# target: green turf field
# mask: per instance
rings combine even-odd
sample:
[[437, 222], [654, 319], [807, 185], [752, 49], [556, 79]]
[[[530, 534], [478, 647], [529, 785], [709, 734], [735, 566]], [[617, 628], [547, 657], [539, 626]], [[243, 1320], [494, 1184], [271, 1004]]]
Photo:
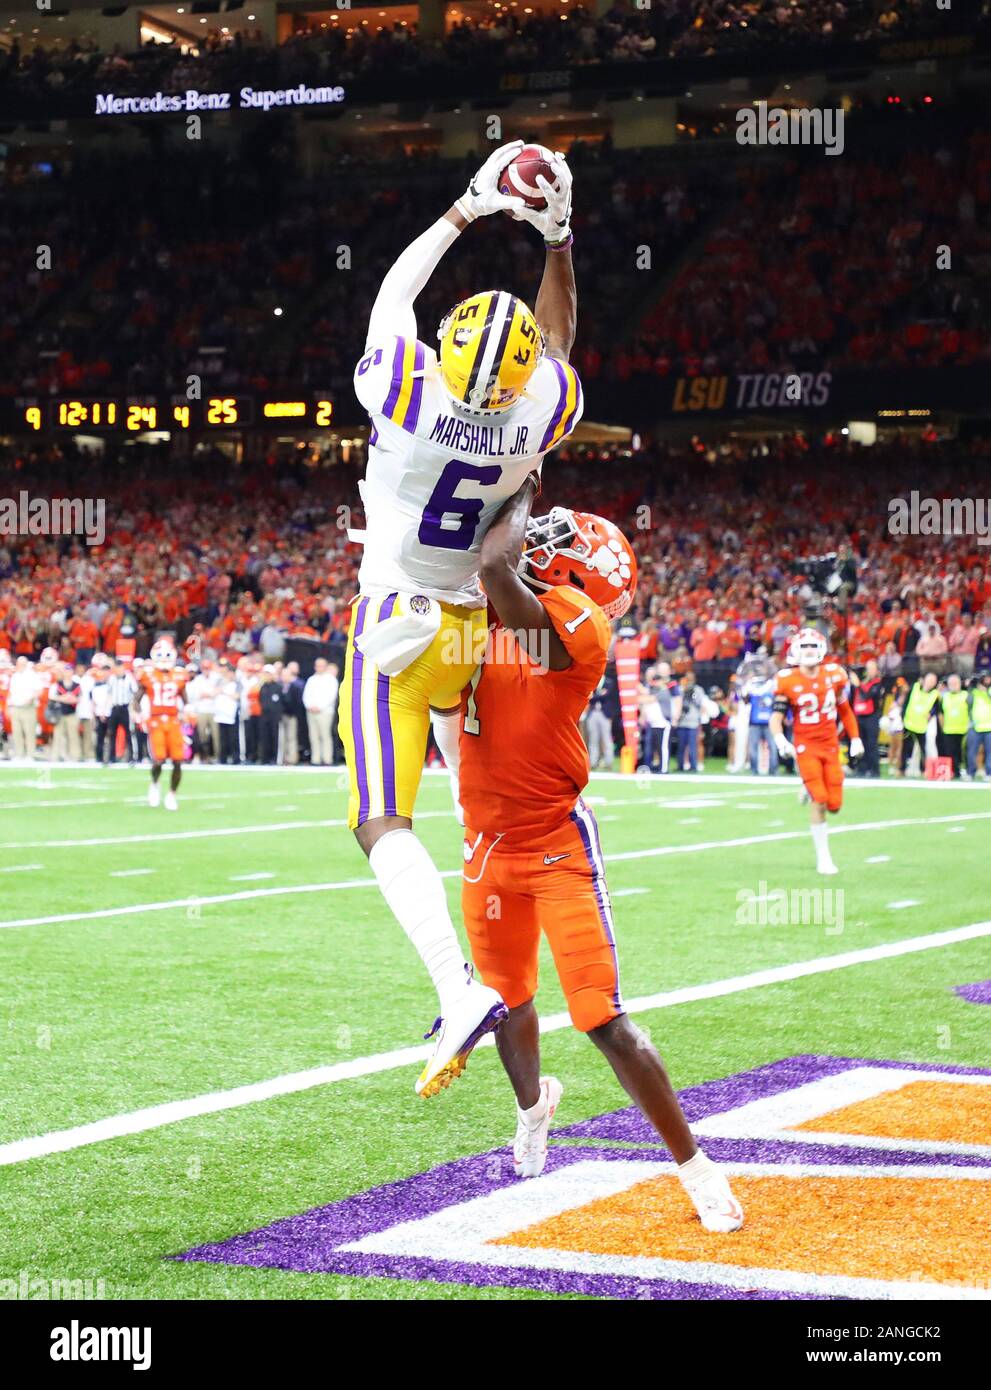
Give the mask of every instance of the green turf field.
[[[165, 1258], [502, 1144], [513, 1134], [514, 1106], [492, 1048], [477, 1051], [464, 1078], [431, 1102], [414, 1097], [417, 1058], [385, 1055], [419, 1046], [436, 1013], [430, 984], [371, 881], [365, 861], [343, 824], [346, 793], [339, 771], [191, 769], [184, 780], [178, 815], [146, 807], [147, 770], [0, 767], [0, 1019], [4, 1028], [0, 1102], [0, 1279], [103, 1279], [108, 1298], [536, 1297], [539, 1291], [172, 1261]], [[988, 1067], [991, 1010], [956, 996], [954, 986], [991, 978], [991, 940], [987, 935], [747, 987], [746, 975], [982, 923], [990, 917], [991, 784], [853, 783], [831, 845], [841, 876], [819, 881], [794, 779], [693, 779], [594, 779], [588, 793], [600, 826], [614, 903], [624, 995], [665, 1056], [676, 1086], [685, 1087], [803, 1053]], [[559, 1124], [570, 1125], [627, 1103], [591, 1045], [563, 1025], [544, 1037], [545, 1066], [566, 1084]], [[461, 844], [445, 777], [428, 776], [421, 791], [419, 831], [447, 880], [457, 921]], [[841, 913], [812, 904], [811, 920], [747, 921], [740, 895], [824, 887], [843, 892]], [[197, 1108], [123, 1121], [119, 1137], [106, 1130], [57, 1135], [145, 1109], [205, 1097]], [[329, 1073], [225, 1100], [218, 1094], [318, 1068]], [[559, 1014], [562, 1000], [547, 959], [539, 1000], [542, 1016]], [[658, 995], [721, 981], [716, 997], [677, 1001]]]

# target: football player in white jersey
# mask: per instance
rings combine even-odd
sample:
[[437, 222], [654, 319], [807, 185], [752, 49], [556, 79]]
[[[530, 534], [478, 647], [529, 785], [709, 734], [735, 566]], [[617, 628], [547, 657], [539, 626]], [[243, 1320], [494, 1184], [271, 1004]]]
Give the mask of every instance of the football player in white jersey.
[[[430, 724], [451, 774], [456, 805], [460, 694], [483, 655], [487, 633], [486, 607], [478, 576], [481, 539], [503, 503], [540, 467], [543, 455], [567, 437], [583, 413], [580, 382], [568, 359], [575, 333], [576, 293], [570, 248], [571, 175], [562, 157], [553, 159], [554, 183], [540, 182], [548, 205], [538, 212], [497, 190], [499, 176], [523, 146], [519, 140], [494, 151], [449, 211], [404, 250], [385, 277], [371, 312], [365, 352], [355, 371], [355, 391], [371, 420], [368, 469], [360, 489], [366, 516], [364, 552], [349, 633], [348, 665], [340, 696], [340, 726], [350, 777], [349, 821], [389, 905], [422, 959], [439, 994], [439, 1016], [430, 1034], [435, 1046], [415, 1086], [419, 1095], [434, 1095], [460, 1073], [474, 1044], [507, 1016], [501, 996], [472, 979], [451, 920], [442, 878], [411, 827]], [[439, 354], [418, 339], [413, 303], [444, 254], [475, 218], [498, 212], [531, 222], [545, 237], [547, 258], [534, 312], [508, 291], [486, 290], [455, 306], [439, 325]]]

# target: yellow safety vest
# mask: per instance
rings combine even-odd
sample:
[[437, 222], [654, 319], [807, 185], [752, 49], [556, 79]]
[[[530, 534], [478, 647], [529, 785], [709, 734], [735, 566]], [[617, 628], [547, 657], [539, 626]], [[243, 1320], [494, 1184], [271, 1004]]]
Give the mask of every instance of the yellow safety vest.
[[923, 735], [927, 729], [933, 706], [939, 697], [937, 687], [929, 691], [924, 690], [921, 682], [917, 682], [912, 689], [905, 709], [904, 724], [906, 731]]
[[977, 686], [971, 692], [971, 721], [976, 732], [982, 733], [991, 732], [991, 690], [983, 686]]
[[969, 714], [967, 704], [968, 693], [963, 690], [955, 692], [946, 691], [942, 698], [943, 732], [947, 734], [962, 734], [966, 732], [969, 724]]

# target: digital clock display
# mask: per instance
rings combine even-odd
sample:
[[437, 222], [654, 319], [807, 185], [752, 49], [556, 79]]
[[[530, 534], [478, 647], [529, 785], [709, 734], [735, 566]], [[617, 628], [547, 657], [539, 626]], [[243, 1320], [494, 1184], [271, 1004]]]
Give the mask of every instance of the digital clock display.
[[71, 431], [75, 433], [142, 433], [150, 431], [203, 433], [261, 427], [269, 429], [301, 427], [328, 428], [334, 419], [334, 406], [327, 392], [307, 392], [277, 397], [243, 394], [214, 394], [190, 401], [186, 396], [106, 397], [75, 397], [21, 398], [3, 410], [3, 427], [35, 433]]

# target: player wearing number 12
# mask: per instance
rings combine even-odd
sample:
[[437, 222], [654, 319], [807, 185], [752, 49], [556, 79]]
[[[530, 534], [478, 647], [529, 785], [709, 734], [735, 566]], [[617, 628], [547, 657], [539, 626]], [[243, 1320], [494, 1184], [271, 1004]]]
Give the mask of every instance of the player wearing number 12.
[[177, 793], [181, 780], [185, 749], [180, 717], [184, 702], [184, 693], [187, 677], [185, 670], [177, 669], [177, 651], [171, 640], [164, 638], [156, 641], [151, 649], [149, 666], [142, 671], [138, 683], [147, 704], [149, 749], [152, 763], [148, 797], [149, 805], [156, 808], [160, 803], [159, 781], [166, 758], [171, 760], [170, 786], [165, 796], [165, 808], [171, 811], [178, 810]]
[[[350, 777], [349, 821], [387, 901], [421, 958], [438, 992], [440, 1015], [430, 1033], [435, 1048], [415, 1087], [419, 1095], [431, 1096], [461, 1072], [473, 1045], [505, 1017], [506, 1008], [497, 992], [474, 981], [454, 930], [441, 877], [411, 827], [430, 721], [457, 794], [459, 699], [485, 649], [486, 611], [478, 573], [481, 542], [500, 507], [575, 427], [583, 411], [580, 383], [568, 360], [575, 329], [576, 295], [570, 250], [571, 175], [562, 157], [551, 165], [556, 182], [542, 181], [547, 206], [538, 212], [498, 189], [499, 176], [523, 146], [516, 142], [494, 151], [450, 210], [404, 250], [385, 277], [371, 313], [364, 355], [355, 370], [355, 391], [371, 420], [368, 468], [360, 489], [366, 519], [358, 596], [353, 603], [339, 724]], [[498, 211], [530, 222], [543, 234], [548, 252], [534, 311], [506, 290], [486, 290], [454, 306], [438, 328], [439, 354], [418, 338], [413, 304], [441, 259], [471, 221]]]

